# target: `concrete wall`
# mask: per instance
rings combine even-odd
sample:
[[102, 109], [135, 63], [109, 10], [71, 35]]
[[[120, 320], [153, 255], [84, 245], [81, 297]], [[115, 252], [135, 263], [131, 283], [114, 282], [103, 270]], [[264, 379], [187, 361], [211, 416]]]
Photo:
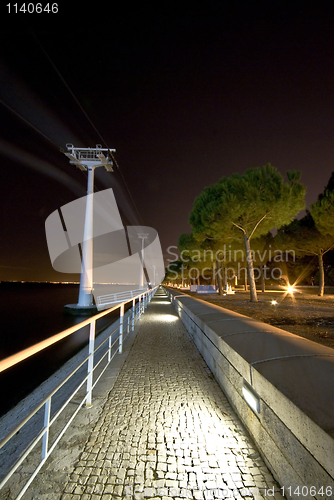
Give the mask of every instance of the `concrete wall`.
[[[323, 499], [334, 497], [334, 350], [247, 317], [197, 299], [192, 298], [175, 290], [166, 288], [179, 315], [216, 379], [256, 443], [263, 457], [278, 483], [284, 487], [287, 498]], [[259, 413], [251, 409], [244, 398], [243, 387], [250, 387], [259, 398]]]

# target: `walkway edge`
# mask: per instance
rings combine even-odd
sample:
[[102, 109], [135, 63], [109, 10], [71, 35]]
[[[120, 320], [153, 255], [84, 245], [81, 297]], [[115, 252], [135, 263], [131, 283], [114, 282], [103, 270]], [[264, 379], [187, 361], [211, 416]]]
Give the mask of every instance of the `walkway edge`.
[[[329, 397], [329, 392], [333, 393], [333, 385], [334, 351], [284, 331], [249, 318], [170, 289], [166, 289], [180, 317], [219, 384], [259, 448], [269, 468], [278, 482], [284, 487], [288, 497], [295, 498], [288, 492], [304, 488], [302, 497], [310, 499], [321, 496], [321, 491], [325, 492], [327, 486], [334, 493], [334, 441], [329, 429], [324, 430], [301, 408], [306, 408], [308, 412], [321, 419], [328, 426], [333, 420], [333, 413], [330, 408], [334, 399]], [[250, 388], [257, 400], [259, 412], [252, 410], [245, 401], [244, 390]], [[310, 495], [312, 490], [320, 493], [316, 495]]]

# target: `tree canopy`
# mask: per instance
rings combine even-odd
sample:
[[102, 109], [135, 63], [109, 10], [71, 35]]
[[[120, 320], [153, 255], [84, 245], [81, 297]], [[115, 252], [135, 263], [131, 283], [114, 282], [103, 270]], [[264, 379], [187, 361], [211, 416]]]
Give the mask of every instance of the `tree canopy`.
[[194, 238], [200, 241], [207, 239], [236, 239], [243, 240], [245, 248], [251, 295], [251, 301], [257, 301], [253, 264], [250, 246], [250, 239], [267, 234], [271, 230], [291, 222], [294, 216], [306, 206], [304, 200], [306, 189], [300, 182], [301, 173], [295, 171], [287, 172], [288, 182], [284, 182], [282, 175], [270, 163], [260, 168], [249, 169], [242, 175], [234, 174], [229, 177], [223, 177], [217, 183], [205, 188], [201, 195], [196, 198], [189, 219]]
[[318, 201], [311, 205], [311, 212], [317, 228], [322, 234], [327, 235], [334, 235], [334, 192], [327, 189], [321, 197], [319, 197]]
[[282, 250], [285, 248], [293, 249], [300, 255], [312, 255], [317, 256], [319, 269], [319, 296], [323, 296], [324, 292], [324, 273], [323, 256], [334, 247], [334, 237], [330, 235], [321, 233], [317, 228], [311, 213], [307, 211], [307, 214], [300, 220], [295, 219], [288, 225], [282, 227], [278, 232], [275, 239]]
[[261, 168], [248, 169], [243, 175], [234, 174], [229, 177], [223, 177], [217, 183], [205, 188], [201, 195], [196, 198], [189, 220], [192, 227], [194, 237], [200, 240], [207, 238], [224, 239], [227, 233], [230, 238], [240, 239], [240, 230], [247, 233], [249, 238], [256, 237], [267, 234], [273, 228], [289, 223], [297, 213], [305, 207], [304, 197], [306, 189], [300, 182], [300, 173], [295, 171], [287, 173], [288, 183], [284, 182], [282, 175], [270, 163]]

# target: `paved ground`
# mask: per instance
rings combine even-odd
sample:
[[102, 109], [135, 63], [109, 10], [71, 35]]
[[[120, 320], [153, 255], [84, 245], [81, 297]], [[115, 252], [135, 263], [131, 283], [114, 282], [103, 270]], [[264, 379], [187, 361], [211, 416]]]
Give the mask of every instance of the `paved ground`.
[[155, 499], [182, 498], [200, 499], [223, 498], [256, 499], [271, 498], [274, 486], [276, 500], [282, 498], [278, 492], [278, 487], [231, 407], [173, 309], [163, 292], [157, 293], [140, 321], [139, 330], [129, 354], [94, 426], [73, 472], [64, 486], [63, 500]]

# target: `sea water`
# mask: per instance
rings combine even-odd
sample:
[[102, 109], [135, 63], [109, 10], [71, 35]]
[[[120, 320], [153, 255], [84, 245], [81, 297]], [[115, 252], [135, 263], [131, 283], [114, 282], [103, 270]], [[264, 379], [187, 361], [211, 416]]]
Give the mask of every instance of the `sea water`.
[[[14, 282], [8, 283], [0, 282], [0, 360], [5, 358], [37, 343], [83, 321], [85, 317], [77, 317], [69, 315], [64, 312], [64, 305], [78, 302], [79, 284], [28, 283]], [[45, 380], [88, 343], [89, 327], [87, 326], [50, 347], [0, 374], [0, 416], [4, 414]], [[114, 321], [119, 313], [115, 312], [97, 321], [97, 333]]]

